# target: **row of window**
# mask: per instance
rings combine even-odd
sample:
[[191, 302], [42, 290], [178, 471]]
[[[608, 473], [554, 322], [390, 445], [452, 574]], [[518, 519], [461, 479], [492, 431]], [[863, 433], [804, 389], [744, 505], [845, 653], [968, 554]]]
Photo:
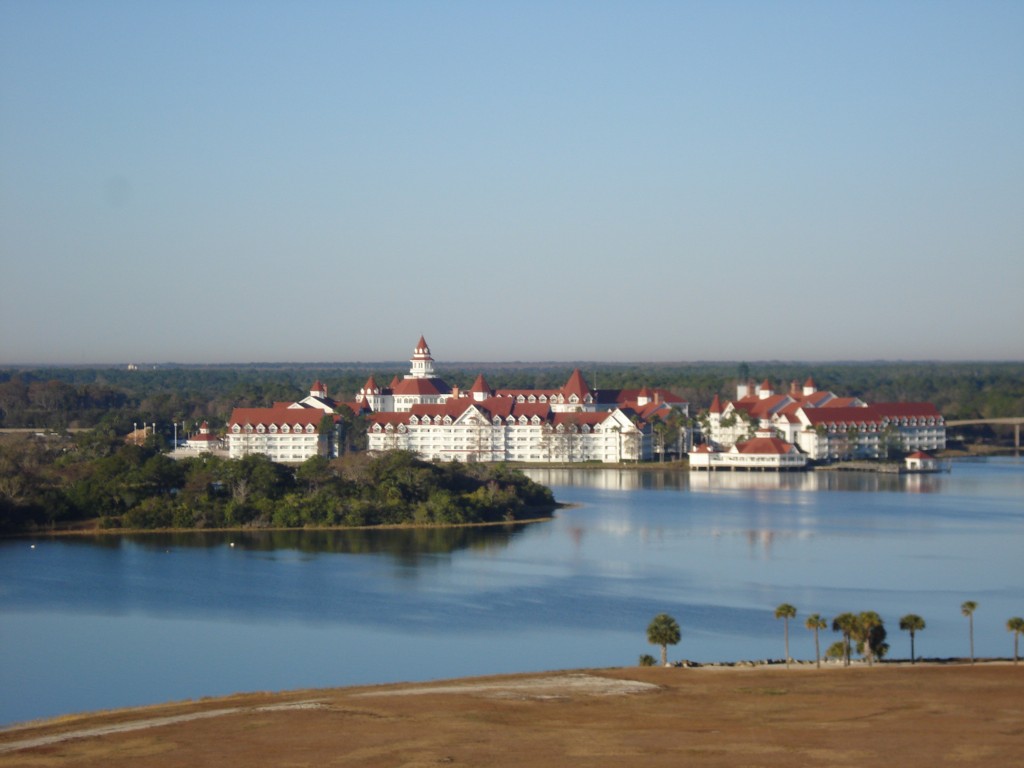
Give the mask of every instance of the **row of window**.
[[[254, 429], [252, 425], [246, 424], [244, 428], [244, 432], [249, 434], [254, 432], [260, 434], [266, 433], [275, 434], [279, 432], [283, 434], [296, 433], [307, 433], [312, 434], [316, 432], [315, 426], [311, 424], [304, 426], [297, 424], [292, 427], [288, 425], [283, 425], [279, 428], [276, 424], [271, 424], [269, 428], [262, 424], [257, 424]], [[239, 434], [243, 431], [239, 424], [233, 424], [231, 430], [232, 434]]]

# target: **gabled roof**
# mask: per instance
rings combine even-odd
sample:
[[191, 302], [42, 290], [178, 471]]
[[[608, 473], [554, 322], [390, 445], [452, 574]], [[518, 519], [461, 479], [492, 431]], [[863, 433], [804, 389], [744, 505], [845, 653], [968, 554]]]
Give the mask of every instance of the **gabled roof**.
[[713, 414], [718, 414], [722, 413], [722, 406], [718, 394], [715, 394], [710, 407], [709, 412]]
[[812, 425], [827, 424], [879, 424], [882, 420], [882, 415], [872, 407], [825, 407], [821, 408], [803, 408], [802, 412], [807, 420]]

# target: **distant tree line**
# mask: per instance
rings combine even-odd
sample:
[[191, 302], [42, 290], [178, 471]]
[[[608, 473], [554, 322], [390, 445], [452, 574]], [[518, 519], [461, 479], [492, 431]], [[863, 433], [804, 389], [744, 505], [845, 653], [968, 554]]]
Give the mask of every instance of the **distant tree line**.
[[249, 528], [283, 528], [417, 524], [435, 525], [511, 521], [545, 516], [556, 506], [551, 492], [518, 471], [499, 464], [429, 463], [407, 452], [394, 451], [377, 458], [359, 453], [332, 460], [318, 455], [295, 467], [275, 463], [263, 455], [251, 455], [239, 460], [227, 460], [207, 455], [177, 461], [160, 451], [157, 439], [150, 438], [144, 445], [125, 444], [108, 432], [95, 430], [68, 440], [48, 441], [26, 436], [0, 441], [0, 533], [71, 526], [80, 521], [98, 521], [101, 527], [131, 529], [244, 527]]
[[[295, 401], [318, 379], [327, 384], [332, 398], [350, 401], [371, 373], [380, 383], [407, 372], [406, 362], [374, 364], [348, 364], [213, 366], [171, 365], [131, 371], [119, 368], [57, 367], [24, 369], [0, 368], [0, 427], [59, 428], [108, 425], [123, 433], [135, 422], [157, 423], [159, 428], [168, 430], [173, 422], [192, 429], [205, 419], [216, 428], [224, 425], [233, 407], [266, 406], [276, 401]], [[732, 398], [739, 379], [769, 380], [776, 385], [813, 376], [819, 387], [870, 401], [933, 401], [947, 419], [1024, 415], [1024, 363], [914, 362], [799, 363], [774, 361], [753, 363], [602, 363], [484, 364], [438, 365], [438, 371], [450, 384], [467, 388], [481, 371], [492, 385], [501, 388], [555, 388], [563, 385], [573, 367], [579, 366], [593, 389], [605, 390], [649, 386], [669, 389], [693, 404], [692, 413], [707, 406], [715, 395]]]

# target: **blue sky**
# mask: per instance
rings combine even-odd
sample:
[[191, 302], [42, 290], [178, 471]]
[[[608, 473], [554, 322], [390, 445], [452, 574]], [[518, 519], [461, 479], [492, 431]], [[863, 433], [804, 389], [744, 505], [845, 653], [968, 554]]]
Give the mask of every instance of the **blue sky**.
[[230, 2], [63, 2], [0, 0], [0, 363], [339, 361], [404, 359], [422, 332], [439, 360], [1024, 359], [1024, 2]]

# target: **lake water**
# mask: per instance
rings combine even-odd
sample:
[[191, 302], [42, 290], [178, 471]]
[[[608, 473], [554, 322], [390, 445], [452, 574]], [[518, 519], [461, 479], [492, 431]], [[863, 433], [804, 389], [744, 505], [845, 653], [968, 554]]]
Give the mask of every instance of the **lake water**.
[[[968, 655], [968, 624], [958, 608], [964, 600], [976, 600], [975, 647], [977, 656], [1009, 656], [1013, 646], [1006, 619], [1024, 614], [1024, 467], [1018, 458], [956, 462], [951, 474], [906, 476], [840, 473], [690, 475], [656, 470], [531, 470], [529, 475], [552, 486], [559, 500], [576, 504], [548, 522], [506, 528], [372, 532], [181, 535], [88, 539], [25, 539], [0, 541], [0, 724], [65, 713], [252, 691], [401, 681], [574, 667], [633, 665], [641, 653], [659, 654], [644, 636], [650, 617], [666, 611], [678, 619], [684, 636], [669, 658], [701, 661], [782, 658], [783, 626], [772, 617], [775, 605], [789, 601], [800, 611], [790, 628], [792, 656], [814, 658], [813, 635], [802, 626], [807, 614], [875, 610], [886, 620], [892, 657], [908, 656], [909, 642], [897, 619], [909, 611], [924, 616], [928, 627], [916, 637], [917, 653], [934, 658]], [[825, 631], [822, 648], [838, 637]]]

